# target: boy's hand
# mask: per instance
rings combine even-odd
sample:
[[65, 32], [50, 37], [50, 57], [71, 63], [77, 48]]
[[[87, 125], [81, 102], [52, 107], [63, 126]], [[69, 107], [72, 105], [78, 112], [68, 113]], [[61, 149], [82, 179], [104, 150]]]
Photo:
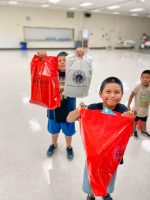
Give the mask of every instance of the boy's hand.
[[129, 111], [125, 112], [121, 115], [123, 116], [130, 117], [134, 117], [135, 116], [133, 111]]
[[78, 107], [78, 111], [80, 111], [81, 108], [86, 108], [87, 107], [84, 102], [81, 102]]
[[83, 103], [85, 102], [81, 102], [76, 110], [71, 111], [67, 117], [67, 122], [75, 122], [80, 116], [80, 110], [81, 108], [85, 108], [87, 106]]
[[84, 54], [85, 53], [83, 48], [77, 48], [76, 51], [76, 56], [82, 58]]
[[37, 54], [40, 58], [43, 62], [44, 61], [44, 57], [47, 55], [45, 50], [39, 50], [37, 53]]

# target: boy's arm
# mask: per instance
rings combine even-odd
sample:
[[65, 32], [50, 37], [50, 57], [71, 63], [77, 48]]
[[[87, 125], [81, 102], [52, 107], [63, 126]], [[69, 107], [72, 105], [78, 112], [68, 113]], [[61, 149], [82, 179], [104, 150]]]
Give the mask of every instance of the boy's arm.
[[135, 94], [136, 93], [132, 92], [129, 97], [128, 102], [128, 110], [131, 110], [130, 106], [133, 98], [135, 95]]
[[86, 107], [84, 103], [82, 101], [79, 105], [79, 107], [75, 110], [70, 112], [67, 117], [67, 122], [71, 122], [69, 123], [74, 122], [80, 117], [80, 110], [81, 108], [85, 108]]
[[80, 112], [77, 108], [76, 110], [70, 112], [67, 117], [67, 122], [71, 122], [69, 123], [74, 122], [79, 118], [80, 115]]
[[[130, 117], [134, 117], [134, 112], [132, 111], [127, 111], [123, 113], [122, 112], [122, 116]], [[133, 121], [132, 129], [130, 137], [132, 136], [134, 129], [134, 123]]]

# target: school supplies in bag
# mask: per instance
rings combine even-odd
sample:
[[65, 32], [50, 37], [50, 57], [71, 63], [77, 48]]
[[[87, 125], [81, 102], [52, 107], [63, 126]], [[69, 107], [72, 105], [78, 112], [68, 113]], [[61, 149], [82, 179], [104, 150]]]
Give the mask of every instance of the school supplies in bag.
[[104, 107], [102, 111], [102, 113], [114, 115], [116, 115], [115, 112], [114, 112], [106, 107]]
[[42, 62], [39, 56], [35, 55], [32, 60], [31, 63], [31, 96], [30, 103], [32, 103], [40, 105], [45, 107], [49, 109], [53, 109], [59, 107], [60, 105], [60, 90], [59, 86], [58, 67], [58, 61], [57, 57], [53, 56], [45, 56], [44, 61]]
[[66, 70], [66, 76], [65, 85], [63, 93], [65, 96], [74, 97], [85, 97], [89, 94], [88, 93], [91, 81], [92, 75], [92, 67], [91, 63], [93, 59], [92, 57], [86, 54], [82, 57], [84, 58], [77, 57], [76, 55], [69, 56], [67, 57]]
[[116, 115], [102, 113], [101, 111], [95, 110], [81, 109], [81, 117], [79, 118], [80, 126], [80, 131], [83, 142], [86, 155], [87, 166], [88, 176], [92, 190], [96, 196], [107, 196], [107, 188], [118, 166], [122, 159], [129, 139], [132, 132], [132, 128], [134, 119], [133, 117], [127, 117], [123, 116], [119, 113], [115, 112]]

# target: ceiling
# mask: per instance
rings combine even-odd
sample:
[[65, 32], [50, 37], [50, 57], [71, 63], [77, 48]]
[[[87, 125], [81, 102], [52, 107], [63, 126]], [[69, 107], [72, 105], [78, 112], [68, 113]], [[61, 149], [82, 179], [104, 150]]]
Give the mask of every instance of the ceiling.
[[[61, 0], [57, 3], [52, 3], [48, 2], [53, 0], [11, 0], [12, 4], [9, 4], [10, 0], [0, 0], [0, 6], [5, 5], [5, 6], [30, 7], [46, 9], [60, 9], [75, 12], [79, 11], [84, 12], [95, 12], [105, 14], [111, 14], [128, 15], [141, 16], [146, 17], [150, 17], [150, 0]], [[92, 5], [85, 7], [81, 7], [80, 4], [85, 2], [89, 2], [93, 4]], [[110, 6], [114, 6], [112, 5], [116, 5], [120, 7], [112, 10], [108, 10], [107, 7]], [[144, 9], [138, 12], [131, 12], [130, 9], [134, 9], [135, 8], [140, 8]], [[18, 2], [17, 3], [17, 4], [14, 3]]]

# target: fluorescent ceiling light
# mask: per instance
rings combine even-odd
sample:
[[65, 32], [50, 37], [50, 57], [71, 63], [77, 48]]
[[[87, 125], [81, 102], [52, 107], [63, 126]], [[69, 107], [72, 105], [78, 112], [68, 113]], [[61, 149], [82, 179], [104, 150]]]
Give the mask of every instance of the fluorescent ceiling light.
[[47, 4], [42, 4], [41, 7], [45, 7], [43, 8], [48, 7], [50, 6]]
[[113, 12], [113, 14], [117, 15], [121, 13], [118, 12]]
[[67, 10], [76, 10], [78, 8], [74, 7], [71, 7]]
[[138, 14], [134, 13], [130, 15], [134, 16], [138, 16]]
[[9, 1], [9, 4], [12, 4], [15, 5], [19, 3], [16, 1]]
[[112, 6], [108, 6], [107, 9], [110, 10], [119, 9], [121, 7], [118, 5], [114, 5]]
[[93, 5], [93, 3], [91, 2], [84, 2], [86, 3], [82, 3], [78, 6], [83, 7], [87, 7]]
[[135, 9], [130, 9], [130, 12], [139, 12], [145, 10], [142, 8], [133, 8]]
[[96, 10], [92, 10], [92, 12], [100, 12], [100, 10], [94, 9]]
[[62, 0], [50, 0], [47, 2], [52, 3], [57, 3], [61, 1]]

